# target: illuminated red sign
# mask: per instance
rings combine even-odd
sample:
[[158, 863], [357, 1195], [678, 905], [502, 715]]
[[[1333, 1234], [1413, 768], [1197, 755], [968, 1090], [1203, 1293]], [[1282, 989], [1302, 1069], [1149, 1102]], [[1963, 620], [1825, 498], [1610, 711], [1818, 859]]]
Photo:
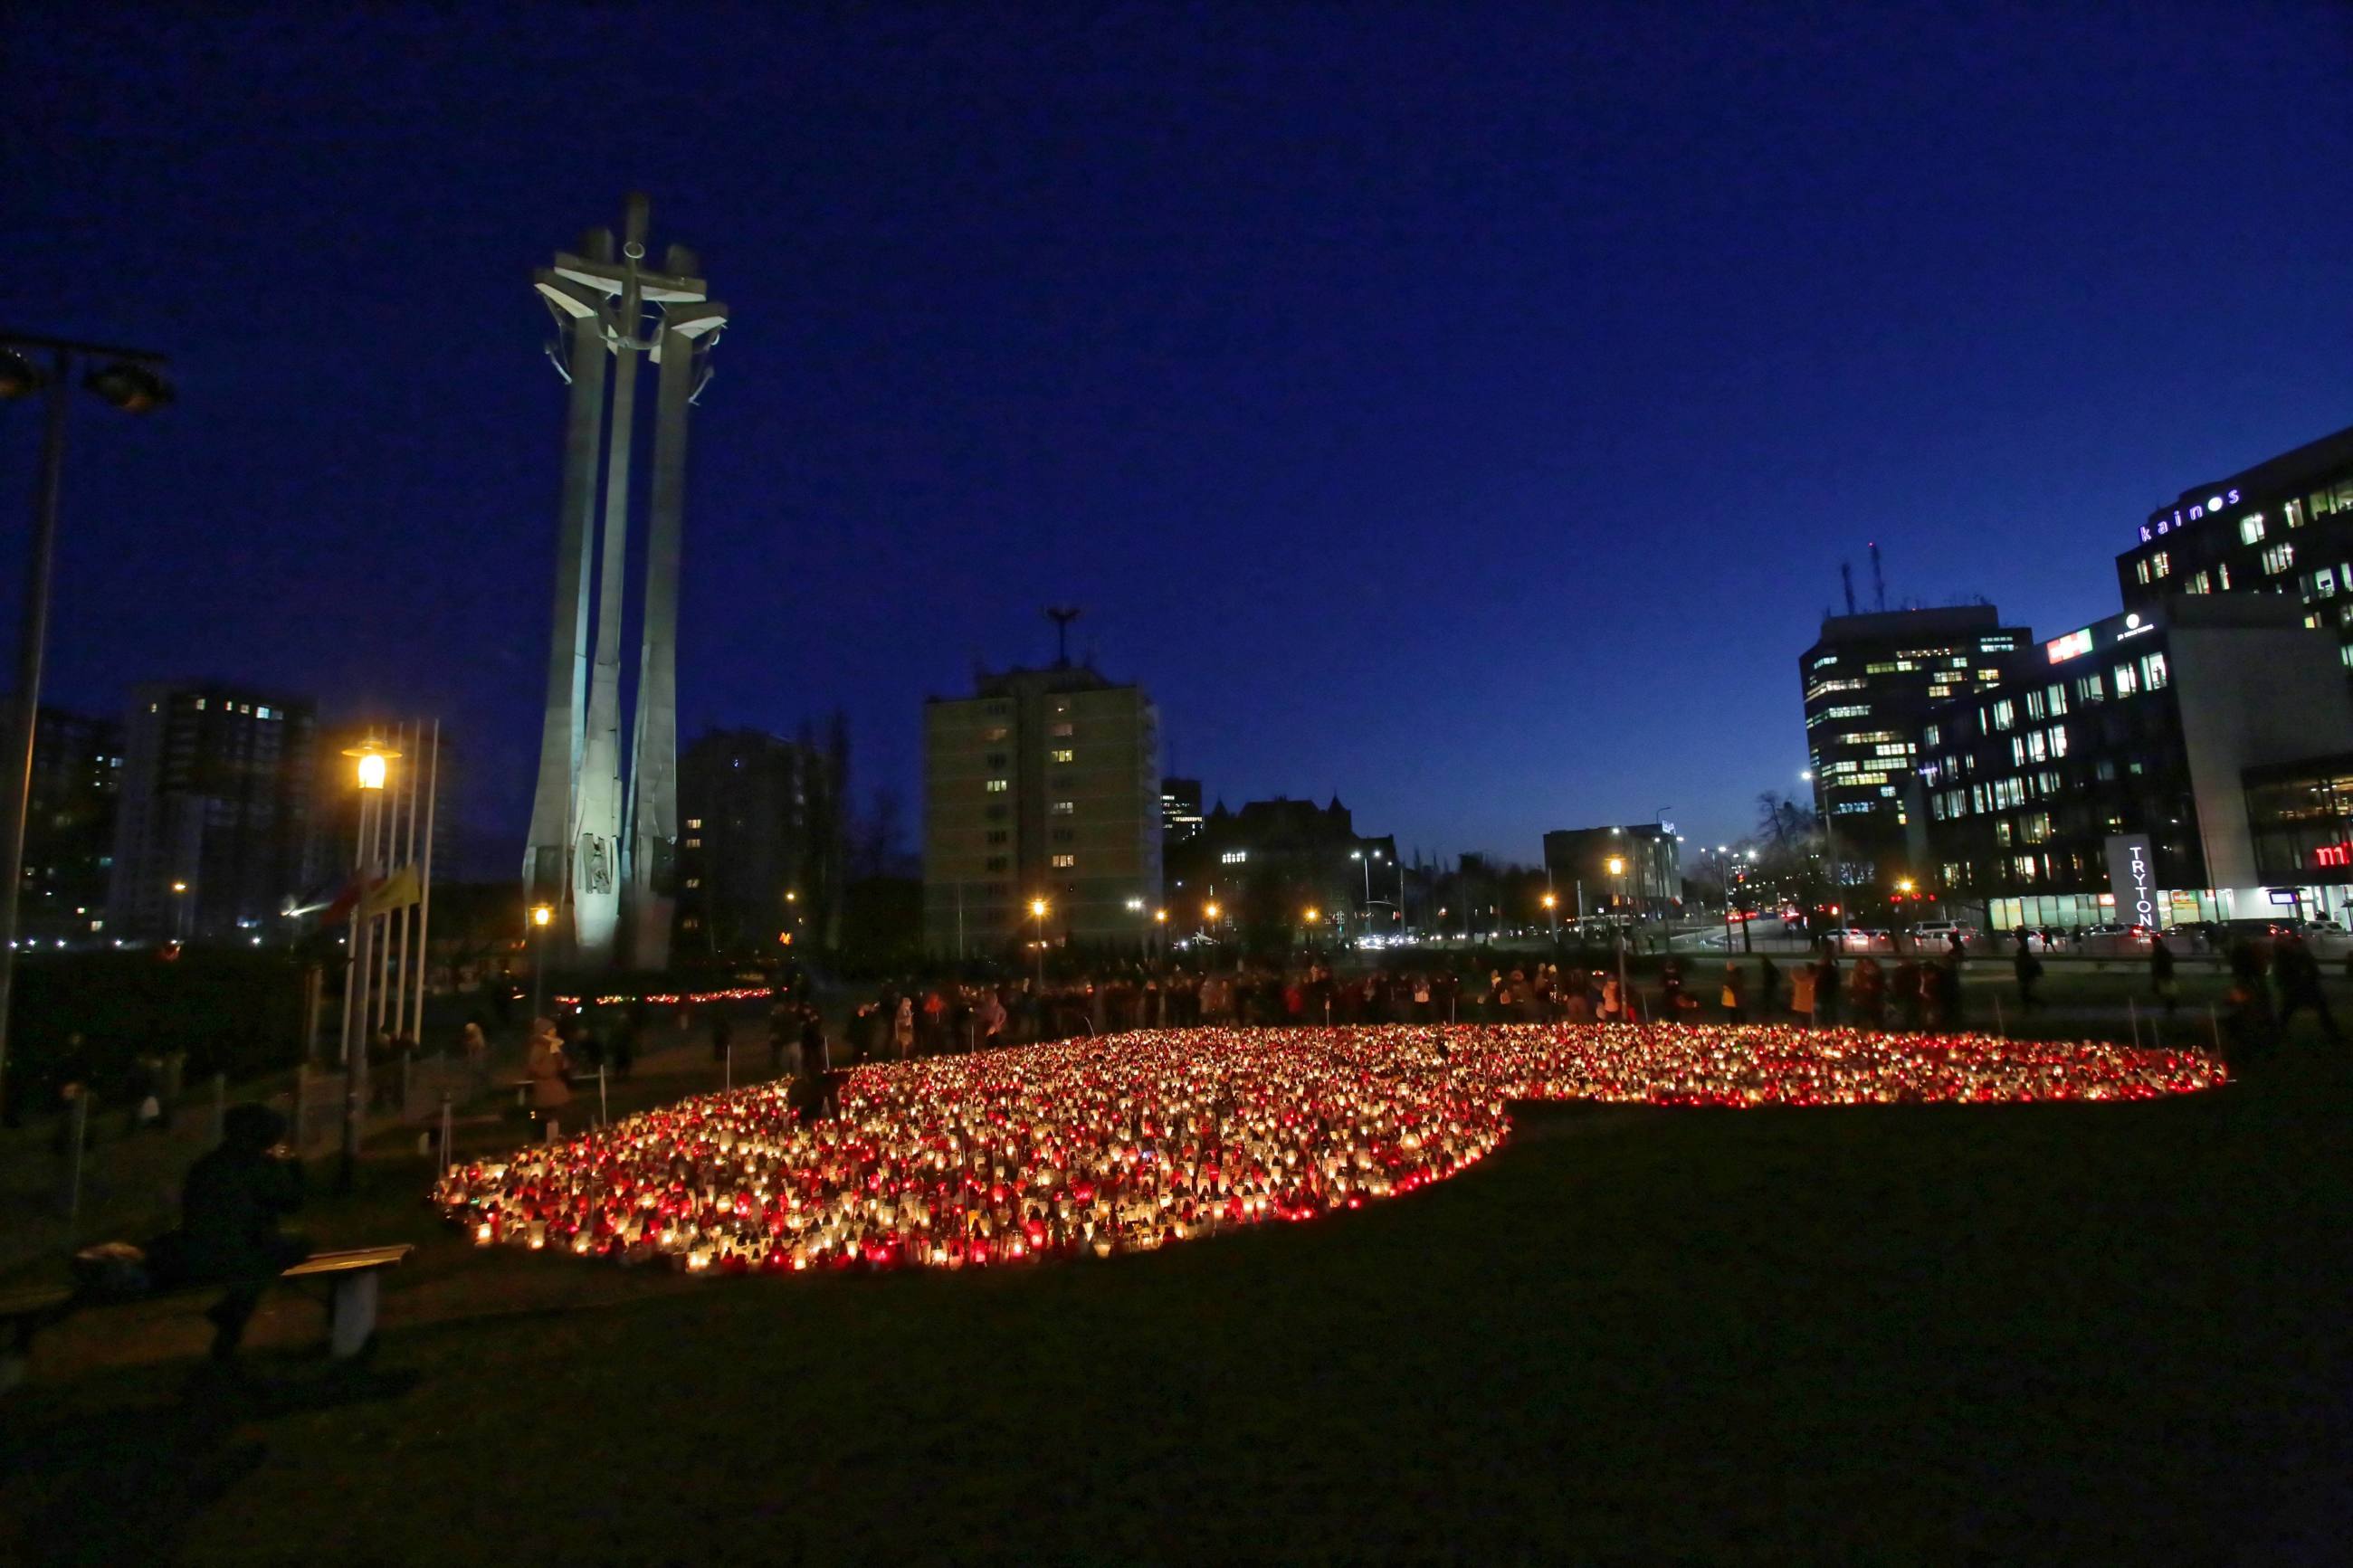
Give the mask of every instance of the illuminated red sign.
[[2345, 868], [2353, 865], [2353, 842], [2342, 842], [2336, 844], [2317, 847], [2313, 853], [2313, 862], [2316, 868]]

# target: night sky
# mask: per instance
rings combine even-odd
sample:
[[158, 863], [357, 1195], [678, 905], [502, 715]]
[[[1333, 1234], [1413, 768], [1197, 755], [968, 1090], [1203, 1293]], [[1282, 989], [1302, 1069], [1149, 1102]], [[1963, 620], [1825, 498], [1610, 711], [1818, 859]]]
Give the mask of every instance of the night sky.
[[[111, 710], [134, 679], [210, 674], [318, 696], [331, 713], [441, 712], [469, 753], [465, 813], [496, 872], [519, 865], [542, 702], [563, 396], [529, 272], [646, 189], [655, 243], [691, 245], [734, 316], [695, 426], [680, 668], [682, 731], [850, 711], [861, 782], [919, 799], [920, 699], [965, 690], [973, 667], [1049, 658], [1046, 602], [1085, 605], [1074, 642], [1160, 701], [1175, 771], [1229, 800], [1341, 792], [1363, 830], [1533, 861], [1544, 828], [1671, 815], [1699, 838], [1744, 830], [1757, 789], [1795, 785], [1804, 746], [1794, 658], [1875, 538], [1895, 597], [1984, 596], [2047, 634], [2114, 609], [2113, 561], [2148, 509], [2186, 487], [2352, 423], [2353, 8], [2219, 3], [2195, 6], [1313, 5], [840, 7], [781, 21], [765, 8], [489, 6], [188, 10], [18, 4], [6, 22], [5, 324], [168, 350], [181, 402], [143, 423], [76, 403], [49, 697]], [[0, 410], [7, 504], [29, 501], [37, 415]], [[18, 510], [0, 564], [11, 628], [22, 568]]]

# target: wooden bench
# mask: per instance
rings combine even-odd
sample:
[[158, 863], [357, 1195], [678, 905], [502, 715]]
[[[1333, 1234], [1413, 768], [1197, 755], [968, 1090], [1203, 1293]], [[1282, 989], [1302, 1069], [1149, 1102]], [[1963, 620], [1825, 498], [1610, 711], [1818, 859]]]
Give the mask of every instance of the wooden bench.
[[[411, 1243], [318, 1253], [282, 1271], [280, 1279], [299, 1283], [315, 1281], [326, 1284], [331, 1355], [347, 1361], [365, 1353], [375, 1338], [381, 1273], [406, 1261], [415, 1248]], [[224, 1288], [221, 1281], [202, 1281], [120, 1299], [90, 1297], [66, 1288], [32, 1291], [0, 1299], [0, 1394], [15, 1388], [26, 1377], [33, 1341], [40, 1331], [77, 1312], [206, 1292]]]

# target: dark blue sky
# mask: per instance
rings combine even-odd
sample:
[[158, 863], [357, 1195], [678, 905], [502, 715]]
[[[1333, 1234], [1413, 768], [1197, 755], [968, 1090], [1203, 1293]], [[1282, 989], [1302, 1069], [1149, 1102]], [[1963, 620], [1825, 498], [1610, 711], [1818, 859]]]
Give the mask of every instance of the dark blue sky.
[[[470, 751], [468, 816], [519, 860], [541, 702], [562, 396], [528, 272], [640, 187], [654, 197], [655, 242], [694, 246], [734, 317], [695, 429], [681, 668], [682, 722], [773, 726], [846, 703], [864, 777], [917, 799], [920, 698], [961, 689], [972, 665], [1045, 657], [1044, 602], [1085, 605], [1078, 641], [1160, 700], [1173, 763], [1228, 799], [1341, 791], [1366, 831], [1533, 860], [1543, 828], [1672, 813], [1698, 837], [1743, 830], [1756, 790], [1792, 784], [1804, 751], [1794, 658], [1874, 537], [1896, 596], [1988, 595], [2039, 630], [2060, 631], [2114, 607], [2113, 560], [2147, 509], [2186, 486], [2352, 422], [2353, 9], [2233, 3], [2187, 6], [870, 6], [798, 16], [708, 6], [191, 10], [19, 5], [6, 37], [5, 322], [169, 349], [183, 400], [147, 423], [76, 408], [51, 694], [109, 708], [134, 678], [207, 672], [319, 694], [331, 708], [442, 711]], [[0, 413], [10, 505], [29, 493], [33, 417]], [[12, 606], [22, 561], [0, 552]]]

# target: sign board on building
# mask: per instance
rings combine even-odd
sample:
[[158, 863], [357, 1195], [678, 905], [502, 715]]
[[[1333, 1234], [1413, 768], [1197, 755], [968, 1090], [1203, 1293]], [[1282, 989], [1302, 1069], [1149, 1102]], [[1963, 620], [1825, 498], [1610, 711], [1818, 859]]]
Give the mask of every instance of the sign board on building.
[[2293, 906], [2299, 902], [2299, 895], [2295, 889], [2271, 889], [2267, 890], [2268, 901], [2274, 905]]
[[2153, 928], [2158, 924], [2150, 841], [2145, 834], [2108, 835], [2105, 843], [2111, 885], [2116, 900], [2117, 919]]

